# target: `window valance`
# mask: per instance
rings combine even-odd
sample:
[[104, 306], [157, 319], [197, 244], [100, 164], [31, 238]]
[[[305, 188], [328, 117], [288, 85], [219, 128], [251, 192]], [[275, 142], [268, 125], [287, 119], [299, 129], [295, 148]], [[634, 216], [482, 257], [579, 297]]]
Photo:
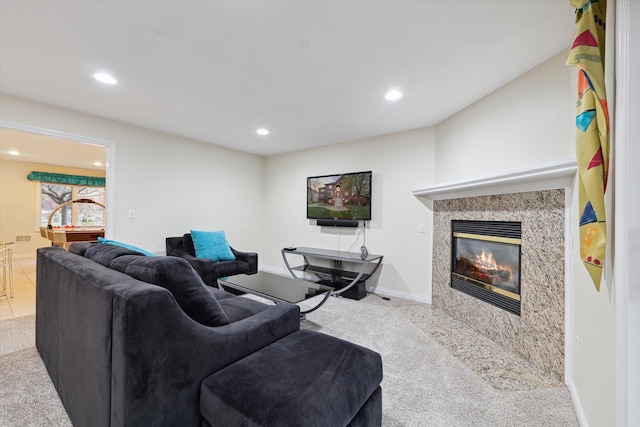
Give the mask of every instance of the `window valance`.
[[33, 181], [38, 181], [50, 183], [56, 183], [68, 185], [76, 185], [96, 187], [105, 187], [105, 178], [88, 176], [63, 174], [44, 172], [32, 171], [27, 177], [28, 180]]

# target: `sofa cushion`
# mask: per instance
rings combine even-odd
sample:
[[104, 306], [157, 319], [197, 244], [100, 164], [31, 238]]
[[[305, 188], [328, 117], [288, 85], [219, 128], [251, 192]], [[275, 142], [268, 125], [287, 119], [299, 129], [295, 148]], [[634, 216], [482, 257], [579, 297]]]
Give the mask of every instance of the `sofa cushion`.
[[126, 255], [114, 259], [108, 266], [113, 269], [122, 272], [139, 280], [154, 284], [165, 288], [171, 292], [179, 305], [186, 314], [194, 320], [204, 325], [211, 326], [221, 326], [229, 323], [229, 319], [217, 300], [192, 267], [185, 259], [174, 257], [150, 257]]
[[233, 298], [226, 298], [218, 301], [219, 302], [231, 323], [247, 318], [263, 311], [269, 308], [269, 305], [250, 299], [242, 297], [235, 297]]
[[217, 231], [213, 232], [203, 231], [191, 230], [191, 237], [192, 237], [195, 249], [196, 257], [210, 259], [215, 262], [220, 261], [232, 261], [236, 259], [229, 245], [224, 231]]
[[86, 250], [94, 243], [88, 242], [75, 242], [77, 243], [73, 243], [68, 249], [68, 252], [76, 254], [84, 257]]
[[215, 288], [207, 285], [208, 290], [210, 291], [219, 302], [225, 299], [230, 298], [237, 297], [235, 296], [237, 295], [219, 288]]
[[101, 244], [92, 244], [88, 246], [84, 252], [84, 257], [89, 259], [102, 265], [108, 267], [111, 262], [118, 257], [126, 255], [144, 256], [142, 253], [129, 249], [106, 243]]
[[114, 240], [108, 239], [106, 239], [102, 237], [98, 237], [98, 243], [106, 243], [122, 247], [133, 250], [137, 252], [139, 252], [147, 256], [156, 256], [155, 254], [146, 250], [129, 244]]
[[[381, 420], [382, 407], [378, 389], [383, 377], [382, 359], [378, 353], [350, 342], [311, 330], [301, 330], [292, 333], [283, 338], [211, 375], [202, 382], [200, 398], [200, 410], [205, 419], [212, 425], [277, 426], [347, 426], [354, 417], [373, 421], [369, 424], [359, 425], [380, 425], [372, 420]], [[372, 394], [377, 394], [366, 414], [357, 415], [362, 407], [366, 406]]]

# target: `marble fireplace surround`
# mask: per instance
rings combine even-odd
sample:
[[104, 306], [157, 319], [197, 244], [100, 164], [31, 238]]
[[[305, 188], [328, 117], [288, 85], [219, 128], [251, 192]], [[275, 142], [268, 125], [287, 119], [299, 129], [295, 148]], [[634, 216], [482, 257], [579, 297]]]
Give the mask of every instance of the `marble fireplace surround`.
[[[414, 191], [414, 196], [433, 200], [433, 233], [432, 304], [507, 349], [529, 361], [556, 379], [564, 382], [565, 358], [565, 274], [567, 197], [576, 171], [575, 159], [535, 167], [515, 172], [478, 179], [437, 185]], [[520, 221], [522, 226], [521, 293], [522, 299], [521, 316], [515, 315], [450, 287], [451, 255], [451, 223], [453, 219], [466, 220]]]

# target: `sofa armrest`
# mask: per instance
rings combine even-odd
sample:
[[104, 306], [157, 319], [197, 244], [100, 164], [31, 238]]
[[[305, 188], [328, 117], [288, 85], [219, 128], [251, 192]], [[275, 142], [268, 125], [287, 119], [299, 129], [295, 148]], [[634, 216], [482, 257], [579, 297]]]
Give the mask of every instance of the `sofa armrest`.
[[257, 273], [258, 269], [258, 254], [253, 252], [244, 252], [235, 250], [232, 246], [230, 248], [236, 259], [242, 261], [246, 262], [249, 266], [249, 271], [244, 274], [253, 274]]
[[194, 321], [184, 314], [168, 291], [159, 293], [157, 288], [142, 283], [139, 287], [129, 289], [115, 296], [113, 330], [119, 332], [113, 336], [112, 425], [200, 425], [201, 417], [198, 407], [200, 384], [209, 375], [242, 358], [299, 329], [300, 321], [299, 307], [288, 303], [274, 305], [257, 314], [231, 324], [219, 327], [204, 326]]

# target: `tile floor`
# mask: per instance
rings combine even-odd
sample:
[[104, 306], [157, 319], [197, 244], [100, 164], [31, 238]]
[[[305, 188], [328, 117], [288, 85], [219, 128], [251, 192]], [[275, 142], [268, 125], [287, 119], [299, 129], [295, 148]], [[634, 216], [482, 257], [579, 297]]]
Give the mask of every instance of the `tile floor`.
[[[7, 293], [0, 298], [0, 320], [2, 320], [35, 314], [36, 270], [36, 257], [22, 258], [13, 257], [13, 280], [14, 298], [10, 297], [8, 270], [7, 271], [7, 277], [6, 290], [0, 290], [0, 293]], [[2, 273], [0, 270], [0, 282], [2, 279]]]

